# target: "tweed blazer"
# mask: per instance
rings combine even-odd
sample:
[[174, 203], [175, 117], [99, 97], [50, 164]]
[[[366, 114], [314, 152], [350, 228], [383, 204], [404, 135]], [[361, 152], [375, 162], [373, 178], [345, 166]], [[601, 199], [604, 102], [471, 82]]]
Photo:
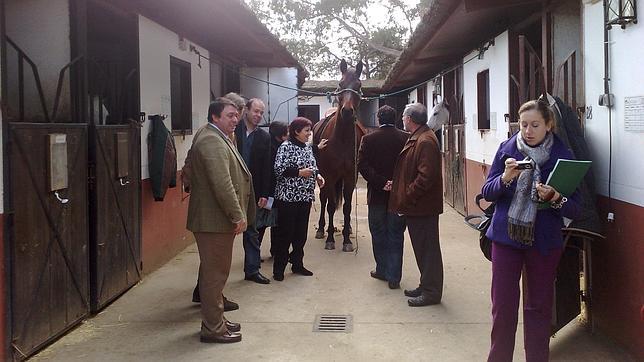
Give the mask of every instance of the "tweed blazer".
[[221, 131], [212, 126], [207, 126], [200, 130], [195, 137], [191, 150], [191, 194], [188, 211], [187, 224], [187, 229], [194, 232], [206, 232], [229, 233], [234, 231], [234, 222], [244, 219], [252, 223], [255, 219], [255, 200], [252, 182], [252, 177], [247, 167], [232, 141], [225, 137]]

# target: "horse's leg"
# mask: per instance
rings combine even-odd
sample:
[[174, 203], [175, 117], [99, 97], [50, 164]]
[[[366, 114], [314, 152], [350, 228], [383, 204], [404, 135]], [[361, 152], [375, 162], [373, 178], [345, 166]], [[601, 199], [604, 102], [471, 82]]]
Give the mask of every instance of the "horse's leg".
[[[327, 238], [325, 244], [325, 250], [331, 250], [335, 249], [334, 229], [334, 224], [333, 220], [334, 214], [336, 207], [336, 203], [335, 198], [331, 195], [335, 195], [335, 185], [327, 184], [325, 186], [326, 206], [326, 210], [328, 214], [329, 220], [327, 231]], [[321, 212], [325, 212], [322, 209]]]
[[352, 202], [353, 192], [355, 188], [356, 184], [356, 179], [351, 175], [344, 177], [344, 182], [343, 195], [344, 199], [343, 212], [344, 219], [343, 230], [343, 251], [350, 252], [354, 250], [352, 243], [350, 239], [351, 227], [351, 216]]
[[327, 203], [327, 199], [326, 192], [322, 190], [320, 192], [320, 201], [321, 205], [320, 212], [318, 227], [315, 236], [316, 239], [323, 239], [324, 237], [324, 229], [326, 225], [325, 219], [325, 215]]

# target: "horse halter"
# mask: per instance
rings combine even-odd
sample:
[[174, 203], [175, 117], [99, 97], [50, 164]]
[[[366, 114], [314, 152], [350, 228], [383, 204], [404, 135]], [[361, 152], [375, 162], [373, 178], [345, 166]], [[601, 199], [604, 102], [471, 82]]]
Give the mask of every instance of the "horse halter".
[[337, 96], [341, 94], [346, 91], [354, 93], [362, 99], [363, 98], [363, 94], [361, 90], [359, 91], [355, 90], [351, 88], [346, 88], [338, 90], [337, 87], [336, 89], [333, 93], [333, 95]]

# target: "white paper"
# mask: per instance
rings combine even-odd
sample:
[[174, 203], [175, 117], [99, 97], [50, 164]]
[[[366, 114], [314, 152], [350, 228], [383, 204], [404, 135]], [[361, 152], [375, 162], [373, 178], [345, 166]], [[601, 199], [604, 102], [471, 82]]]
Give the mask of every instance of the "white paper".
[[270, 210], [271, 210], [273, 205], [274, 199], [273, 197], [268, 197], [266, 205], [264, 207], [265, 209]]

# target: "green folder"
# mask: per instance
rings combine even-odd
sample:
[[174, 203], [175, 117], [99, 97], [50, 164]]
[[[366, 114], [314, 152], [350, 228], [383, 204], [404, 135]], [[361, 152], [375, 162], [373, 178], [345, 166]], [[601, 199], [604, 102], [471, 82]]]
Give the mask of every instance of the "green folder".
[[[566, 159], [558, 159], [553, 170], [550, 174], [546, 182], [546, 184], [553, 187], [564, 196], [569, 197], [574, 193], [588, 171], [593, 161], [572, 160]], [[543, 209], [549, 207], [549, 203], [540, 203], [539, 208]]]

